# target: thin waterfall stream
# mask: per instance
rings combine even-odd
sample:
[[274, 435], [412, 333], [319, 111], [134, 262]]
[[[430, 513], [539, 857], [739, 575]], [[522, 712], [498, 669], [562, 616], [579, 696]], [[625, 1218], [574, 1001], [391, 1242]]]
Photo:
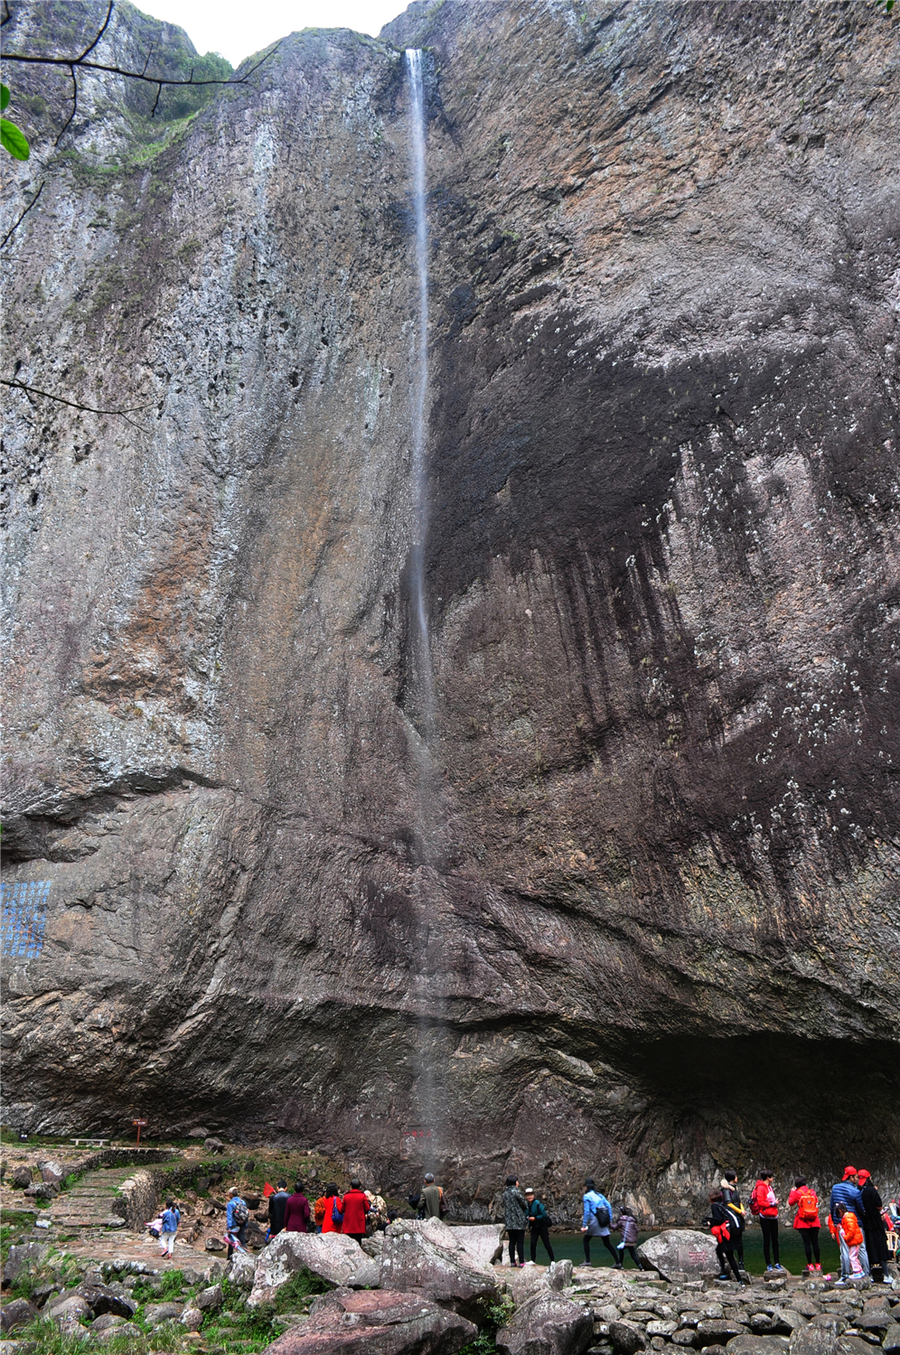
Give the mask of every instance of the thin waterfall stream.
[[411, 104], [410, 157], [414, 219], [416, 306], [412, 358], [412, 412], [411, 481], [413, 517], [413, 537], [410, 558], [410, 638], [418, 733], [414, 751], [417, 781], [418, 809], [417, 837], [419, 842], [415, 892], [418, 922], [415, 987], [417, 1035], [414, 1063], [415, 1087], [414, 1095], [415, 1133], [423, 1139], [419, 1146], [425, 1156], [433, 1160], [437, 1150], [435, 1133], [438, 1123], [435, 1075], [436, 1054], [442, 1024], [434, 1007], [439, 1000], [430, 977], [432, 892], [430, 886], [434, 866], [435, 772], [435, 689], [425, 589], [425, 572], [428, 519], [427, 439], [429, 286], [429, 244], [427, 211], [426, 152], [426, 120], [422, 50], [406, 49], [405, 56], [409, 75]]

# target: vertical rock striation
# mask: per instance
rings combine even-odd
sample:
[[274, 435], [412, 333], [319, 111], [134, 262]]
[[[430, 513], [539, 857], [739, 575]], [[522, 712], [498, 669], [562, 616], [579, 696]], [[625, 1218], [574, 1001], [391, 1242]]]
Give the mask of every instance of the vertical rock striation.
[[[158, 1128], [192, 1125], [353, 1145], [385, 1171], [421, 1110], [422, 1067], [437, 1103], [432, 1139], [476, 1213], [508, 1162], [560, 1190], [588, 1163], [670, 1206], [716, 1161], [832, 1164], [850, 1144], [874, 1166], [897, 1161], [900, 1139], [866, 1108], [897, 1099], [897, 1006], [888, 999], [900, 949], [898, 452], [896, 23], [864, 4], [446, 3], [412, 7], [377, 39], [313, 30], [287, 38], [253, 80], [158, 128], [125, 83], [88, 81], [78, 117], [56, 149], [64, 88], [32, 89], [35, 157], [10, 187], [10, 225], [44, 177], [43, 194], [8, 243], [8, 358], [21, 381], [101, 409], [142, 407], [124, 419], [10, 394], [5, 458], [8, 470], [5, 884], [50, 883], [32, 954], [7, 960], [6, 1073], [13, 1117], [34, 1127], [115, 1126], [142, 1109]], [[437, 700], [430, 851], [419, 850], [422, 744], [413, 688], [409, 561], [415, 526], [410, 467], [416, 307], [405, 46], [425, 48], [431, 287], [430, 504], [425, 576]], [[103, 51], [134, 60], [153, 37], [168, 60], [183, 59], [185, 37], [121, 4]], [[17, 4], [7, 48], [41, 41], [40, 7]], [[100, 10], [68, 4], [76, 46]]]

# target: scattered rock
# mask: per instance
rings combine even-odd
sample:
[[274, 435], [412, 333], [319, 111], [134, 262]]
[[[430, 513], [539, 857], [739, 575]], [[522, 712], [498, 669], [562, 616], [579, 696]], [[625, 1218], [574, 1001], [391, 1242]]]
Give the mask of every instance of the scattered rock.
[[609, 1323], [608, 1339], [616, 1355], [635, 1355], [646, 1348], [647, 1343], [643, 1332], [637, 1327], [622, 1321], [614, 1321]]
[[176, 1302], [163, 1302], [154, 1304], [148, 1304], [144, 1311], [144, 1317], [151, 1326], [157, 1326], [164, 1322], [180, 1318], [183, 1311], [183, 1304]]
[[749, 1334], [744, 1334], [731, 1338], [726, 1345], [726, 1355], [782, 1355], [789, 1350], [788, 1342], [785, 1338], [773, 1337], [766, 1338]]
[[548, 1284], [551, 1289], [557, 1291], [564, 1289], [571, 1285], [573, 1267], [571, 1259], [551, 1262], [547, 1274]]
[[304, 1327], [287, 1331], [268, 1348], [266, 1355], [409, 1355], [412, 1351], [425, 1355], [452, 1355], [478, 1335], [477, 1327], [458, 1315], [441, 1308], [423, 1295], [382, 1290], [353, 1291], [340, 1288], [316, 1299]]
[[454, 1238], [455, 1231], [438, 1219], [428, 1219], [423, 1221], [394, 1222], [385, 1233], [385, 1245], [381, 1260], [380, 1283], [385, 1289], [422, 1291], [437, 1302], [475, 1320], [482, 1315], [484, 1302], [498, 1296], [498, 1277], [492, 1266], [478, 1261]]
[[718, 1345], [725, 1347], [732, 1338], [744, 1334], [744, 1329], [739, 1323], [727, 1320], [723, 1319], [706, 1319], [699, 1321], [696, 1329], [698, 1346], [703, 1347]]
[[185, 1309], [181, 1317], [182, 1325], [189, 1331], [195, 1332], [200, 1330], [204, 1317], [203, 1313], [199, 1308], [191, 1306]]
[[225, 1145], [221, 1140], [214, 1136], [210, 1136], [205, 1139], [204, 1146], [208, 1151], [214, 1154], [223, 1154], [225, 1150]]
[[125, 1319], [132, 1317], [136, 1310], [137, 1304], [133, 1299], [120, 1292], [123, 1287], [118, 1285], [115, 1289], [102, 1283], [88, 1283], [84, 1281], [74, 1291], [85, 1299], [95, 1317], [107, 1314], [113, 1314]]
[[664, 1231], [649, 1239], [637, 1248], [638, 1257], [665, 1278], [670, 1280], [675, 1274], [696, 1275], [706, 1275], [718, 1268], [714, 1239], [707, 1233], [684, 1229]]
[[231, 1282], [242, 1289], [252, 1289], [257, 1262], [246, 1253], [236, 1252], [232, 1257], [228, 1277]]
[[10, 1246], [6, 1261], [3, 1265], [2, 1286], [12, 1285], [24, 1275], [34, 1273], [46, 1260], [49, 1253], [49, 1246], [43, 1243], [32, 1242]]
[[48, 1302], [44, 1310], [44, 1315], [62, 1326], [68, 1326], [76, 1324], [80, 1318], [91, 1316], [90, 1306], [81, 1295], [69, 1291]]
[[360, 1244], [364, 1252], [371, 1258], [376, 1259], [380, 1258], [383, 1251], [384, 1243], [384, 1235], [381, 1231], [377, 1231], [373, 1236], [364, 1238]]
[[298, 1270], [305, 1269], [335, 1284], [344, 1284], [363, 1264], [367, 1258], [355, 1239], [337, 1233], [319, 1234], [291, 1233], [280, 1234], [269, 1243], [257, 1262], [252, 1289], [248, 1302], [254, 1306], [260, 1303], [271, 1301], [276, 1291]]
[[[101, 1343], [122, 1337], [133, 1337], [139, 1339], [145, 1335], [136, 1323], [127, 1322], [114, 1328], [109, 1328], [97, 1333], [97, 1338]], [[90, 1335], [95, 1334], [93, 1325], [90, 1330]]]
[[591, 1343], [593, 1335], [593, 1320], [589, 1309], [583, 1304], [574, 1302], [548, 1288], [530, 1298], [517, 1309], [507, 1324], [497, 1332], [496, 1347], [500, 1355], [581, 1355]]
[[32, 1184], [32, 1173], [30, 1168], [23, 1165], [16, 1168], [12, 1174], [10, 1180], [11, 1186], [15, 1189], [24, 1189]]
[[217, 1237], [208, 1237], [205, 1243], [205, 1251], [213, 1253], [220, 1253], [226, 1251], [226, 1246], [224, 1242]]
[[114, 1330], [121, 1327], [127, 1323], [124, 1317], [111, 1313], [105, 1313], [95, 1319], [90, 1328], [92, 1335], [98, 1335], [103, 1332]]
[[37, 1315], [38, 1310], [30, 1301], [24, 1298], [18, 1298], [4, 1305], [0, 1317], [3, 1332], [8, 1333], [26, 1325]]
[[203, 1312], [216, 1311], [223, 1306], [224, 1297], [221, 1285], [217, 1283], [202, 1290], [197, 1294], [194, 1300], [194, 1305]]
[[896, 1323], [886, 1333], [882, 1344], [882, 1348], [885, 1352], [890, 1351], [900, 1351], [900, 1324]]
[[38, 1162], [38, 1169], [40, 1170], [42, 1179], [45, 1183], [57, 1184], [63, 1180], [65, 1176], [64, 1168], [57, 1162], [49, 1159]]
[[187, 1137], [201, 1139], [207, 1140], [210, 1136], [209, 1131], [204, 1127], [196, 1127], [188, 1132]]

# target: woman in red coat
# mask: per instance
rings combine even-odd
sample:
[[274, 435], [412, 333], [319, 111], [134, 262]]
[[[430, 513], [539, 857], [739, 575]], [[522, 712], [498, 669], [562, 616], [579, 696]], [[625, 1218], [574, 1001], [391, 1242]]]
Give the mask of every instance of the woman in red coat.
[[799, 1231], [805, 1250], [808, 1272], [821, 1272], [819, 1241], [820, 1220], [818, 1209], [818, 1198], [815, 1192], [809, 1187], [805, 1178], [797, 1177], [788, 1198], [788, 1206], [798, 1209], [792, 1227]]
[[337, 1201], [338, 1208], [343, 1214], [343, 1220], [341, 1228], [342, 1233], [353, 1237], [360, 1243], [366, 1235], [366, 1216], [371, 1206], [358, 1178], [351, 1178], [350, 1189], [345, 1194], [342, 1201]]

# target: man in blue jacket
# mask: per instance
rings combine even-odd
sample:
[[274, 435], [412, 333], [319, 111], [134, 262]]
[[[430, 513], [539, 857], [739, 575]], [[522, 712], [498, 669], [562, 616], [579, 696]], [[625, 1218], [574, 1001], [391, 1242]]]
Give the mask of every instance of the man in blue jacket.
[[[851, 1210], [860, 1222], [865, 1212], [861, 1193], [858, 1187], [858, 1173], [854, 1166], [846, 1166], [842, 1180], [833, 1185], [830, 1198], [830, 1214], [836, 1228], [840, 1229], [840, 1217], [838, 1207]], [[841, 1279], [838, 1283], [843, 1284], [849, 1279], [851, 1272], [849, 1250], [838, 1230], [841, 1262]], [[859, 1259], [865, 1274], [869, 1275], [869, 1262], [864, 1243], [860, 1246]]]
[[586, 1178], [583, 1200], [583, 1217], [582, 1228], [585, 1264], [591, 1265], [590, 1248], [591, 1237], [600, 1237], [604, 1245], [612, 1257], [614, 1265], [618, 1258], [610, 1240], [610, 1228], [612, 1221], [612, 1207], [606, 1197], [595, 1189], [594, 1178]]
[[226, 1209], [226, 1221], [225, 1240], [228, 1248], [227, 1259], [231, 1259], [234, 1250], [245, 1251], [245, 1246], [249, 1216], [249, 1210], [245, 1202], [241, 1197], [236, 1187], [232, 1187], [229, 1193]]

